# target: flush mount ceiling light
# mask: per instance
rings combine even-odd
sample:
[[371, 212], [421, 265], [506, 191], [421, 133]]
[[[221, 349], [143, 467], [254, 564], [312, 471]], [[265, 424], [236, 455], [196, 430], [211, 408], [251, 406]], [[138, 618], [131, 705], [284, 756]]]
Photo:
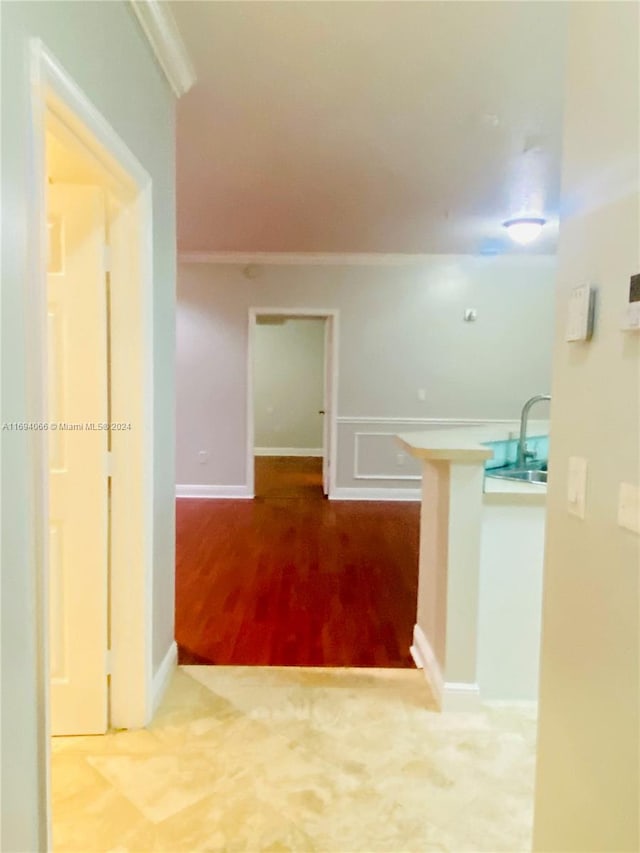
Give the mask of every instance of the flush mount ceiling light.
[[511, 239], [520, 244], [525, 245], [534, 241], [540, 234], [546, 220], [540, 217], [518, 217], [507, 220], [503, 224]]

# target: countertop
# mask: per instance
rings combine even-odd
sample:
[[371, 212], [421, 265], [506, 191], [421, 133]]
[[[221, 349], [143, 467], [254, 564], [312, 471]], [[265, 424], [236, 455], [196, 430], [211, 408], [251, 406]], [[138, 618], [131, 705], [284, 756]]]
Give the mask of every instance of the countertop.
[[[417, 432], [401, 433], [396, 437], [410, 455], [423, 460], [447, 460], [455, 462], [481, 462], [492, 457], [492, 450], [484, 445], [488, 442], [510, 440], [517, 438], [519, 434], [519, 421], [506, 421], [477, 426], [438, 428]], [[528, 435], [548, 435], [549, 427], [548, 421], [534, 421], [529, 422]]]
[[[445, 461], [482, 464], [493, 456], [491, 449], [485, 446], [485, 442], [512, 440], [518, 438], [520, 426], [519, 421], [507, 421], [477, 426], [441, 428], [398, 434], [397, 439], [409, 454], [425, 461]], [[489, 477], [485, 477], [484, 491], [486, 502], [498, 502], [503, 499], [514, 500], [519, 503], [543, 503], [546, 499], [547, 488], [545, 484], [530, 483]], [[528, 435], [532, 436], [549, 435], [549, 421], [531, 420], [528, 426]]]
[[547, 485], [540, 483], [531, 483], [524, 481], [510, 480], [502, 478], [493, 478], [485, 475], [484, 486], [484, 503], [503, 503], [505, 498], [509, 503], [539, 504], [546, 502]]

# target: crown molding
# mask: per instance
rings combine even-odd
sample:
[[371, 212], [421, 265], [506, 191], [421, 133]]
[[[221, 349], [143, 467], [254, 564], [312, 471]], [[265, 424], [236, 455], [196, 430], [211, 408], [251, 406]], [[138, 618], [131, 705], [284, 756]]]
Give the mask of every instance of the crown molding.
[[218, 264], [241, 265], [253, 264], [260, 265], [306, 265], [335, 266], [346, 265], [379, 266], [417, 265], [429, 261], [435, 256], [426, 254], [345, 253], [293, 253], [271, 252], [227, 252], [185, 251], [178, 253], [178, 261], [187, 264]]
[[197, 251], [178, 251], [178, 262], [184, 264], [221, 264], [245, 266], [250, 265], [309, 266], [361, 266], [380, 267], [417, 266], [432, 262], [436, 259], [458, 259], [467, 258], [470, 263], [486, 265], [505, 264], [511, 263], [517, 266], [523, 262], [547, 265], [556, 259], [551, 255], [527, 255], [518, 254], [495, 256], [461, 255], [441, 253], [416, 254], [404, 253], [310, 253]]
[[130, 5], [147, 39], [160, 66], [177, 98], [188, 92], [197, 79], [196, 72], [168, 3], [163, 0], [130, 0]]

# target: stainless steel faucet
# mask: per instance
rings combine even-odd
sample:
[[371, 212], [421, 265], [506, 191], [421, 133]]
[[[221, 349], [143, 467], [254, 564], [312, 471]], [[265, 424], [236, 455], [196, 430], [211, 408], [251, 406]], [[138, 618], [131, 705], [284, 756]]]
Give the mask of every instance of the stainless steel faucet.
[[533, 458], [534, 454], [530, 453], [526, 448], [527, 431], [528, 419], [530, 410], [534, 404], [543, 401], [551, 401], [550, 395], [535, 395], [526, 401], [522, 409], [520, 423], [520, 430], [517, 453], [517, 467], [523, 467], [528, 459]]

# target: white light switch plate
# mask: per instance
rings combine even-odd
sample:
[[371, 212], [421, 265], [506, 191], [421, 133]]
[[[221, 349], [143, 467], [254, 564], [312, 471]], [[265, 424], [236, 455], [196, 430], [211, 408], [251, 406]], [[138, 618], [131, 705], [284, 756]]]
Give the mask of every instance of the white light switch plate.
[[636, 485], [624, 482], [620, 484], [619, 492], [618, 511], [618, 522], [619, 526], [636, 533], [640, 534], [640, 487]]
[[568, 464], [568, 487], [567, 491], [568, 511], [571, 514], [583, 520], [585, 516], [587, 473], [587, 459], [580, 457], [570, 457]]
[[621, 324], [621, 328], [626, 331], [640, 331], [640, 302], [632, 302], [634, 303], [629, 303], [625, 310]]

